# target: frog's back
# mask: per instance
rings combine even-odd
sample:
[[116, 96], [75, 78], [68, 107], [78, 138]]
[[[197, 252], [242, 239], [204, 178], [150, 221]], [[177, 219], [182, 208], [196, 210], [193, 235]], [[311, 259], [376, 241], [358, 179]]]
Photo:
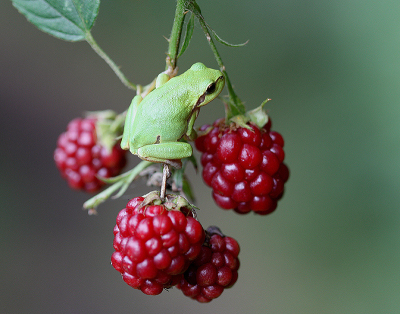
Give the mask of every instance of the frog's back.
[[182, 103], [183, 99], [187, 99], [188, 90], [183, 91], [178, 88], [171, 87], [166, 84], [151, 92], [152, 97], [145, 97], [140, 103], [137, 110], [133, 127], [131, 146], [137, 148], [151, 144], [166, 142], [178, 141], [185, 134], [187, 126], [187, 121], [191, 114], [192, 108], [189, 106], [176, 105]]

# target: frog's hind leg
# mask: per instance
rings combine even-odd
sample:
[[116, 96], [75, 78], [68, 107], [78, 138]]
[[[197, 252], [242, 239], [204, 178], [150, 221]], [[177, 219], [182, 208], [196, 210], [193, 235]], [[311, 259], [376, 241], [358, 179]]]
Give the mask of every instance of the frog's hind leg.
[[165, 163], [179, 169], [182, 167], [181, 159], [191, 156], [193, 152], [192, 148], [190, 144], [185, 142], [171, 142], [169, 143], [162, 143], [144, 146], [138, 149], [137, 154], [140, 158], [153, 162], [161, 163]]
[[146, 157], [139, 157], [144, 160], [149, 161], [156, 163], [163, 163], [173, 167], [176, 169], [181, 169], [182, 167], [182, 161], [179, 159], [165, 159], [167, 160], [154, 158]]

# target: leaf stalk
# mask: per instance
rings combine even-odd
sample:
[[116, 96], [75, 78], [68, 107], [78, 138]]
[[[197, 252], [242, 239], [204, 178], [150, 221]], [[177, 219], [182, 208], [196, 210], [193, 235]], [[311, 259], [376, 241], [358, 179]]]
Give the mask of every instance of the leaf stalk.
[[120, 69], [115, 63], [100, 47], [96, 42], [93, 37], [90, 31], [87, 31], [86, 34], [85, 38], [86, 40], [94, 51], [109, 65], [114, 72], [124, 85], [130, 89], [134, 90], [138, 89], [136, 85], [129, 81]]

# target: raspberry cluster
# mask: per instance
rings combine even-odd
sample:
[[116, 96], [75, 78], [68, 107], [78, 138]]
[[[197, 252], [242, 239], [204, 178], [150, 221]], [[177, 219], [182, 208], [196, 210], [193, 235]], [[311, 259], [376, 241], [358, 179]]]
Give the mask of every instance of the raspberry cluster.
[[279, 133], [271, 130], [271, 119], [261, 129], [251, 122], [246, 124], [252, 128], [239, 127], [234, 123], [226, 125], [223, 119], [219, 119], [211, 126], [205, 125], [199, 130], [207, 133], [197, 138], [195, 142], [196, 148], [202, 153], [201, 160], [203, 167], [202, 177], [205, 183], [213, 189], [212, 194], [214, 200], [218, 206], [224, 209], [232, 209], [239, 214], [245, 214], [251, 211], [261, 215], [269, 214], [276, 209], [278, 200], [282, 197], [284, 190], [284, 185], [289, 176], [289, 170], [283, 162], [285, 155], [283, 148], [284, 140]]
[[217, 227], [209, 227], [206, 232], [206, 240], [202, 247], [201, 253], [192, 263], [182, 277], [177, 286], [185, 295], [202, 303], [207, 303], [221, 295], [225, 288], [231, 288], [237, 280], [238, 276], [239, 261], [238, 256], [240, 249], [239, 245], [235, 239], [223, 235]]
[[126, 151], [122, 150], [118, 144], [114, 145], [111, 151], [105, 147], [98, 143], [96, 133], [96, 118], [76, 118], [69, 123], [66, 131], [59, 136], [54, 154], [54, 160], [61, 174], [67, 181], [70, 187], [74, 189], [83, 190], [87, 192], [94, 192], [99, 190], [104, 184], [98, 177], [110, 178], [119, 174], [126, 163]]
[[127, 206], [118, 214], [114, 231], [114, 252], [111, 259], [113, 267], [122, 274], [122, 278], [127, 284], [136, 289], [140, 289], [144, 293], [150, 295], [160, 294], [164, 289], [176, 285], [180, 275], [188, 268], [190, 264], [200, 253], [205, 237], [205, 233], [200, 223], [194, 218], [191, 210], [185, 206], [169, 210], [164, 204], [158, 205], [151, 204], [143, 206], [144, 197], [136, 197], [128, 202]]

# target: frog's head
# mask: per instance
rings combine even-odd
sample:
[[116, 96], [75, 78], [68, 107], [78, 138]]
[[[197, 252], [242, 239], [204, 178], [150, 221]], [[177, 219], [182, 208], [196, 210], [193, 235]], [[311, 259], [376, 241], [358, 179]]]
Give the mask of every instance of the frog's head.
[[195, 107], [199, 107], [203, 106], [207, 104], [217, 97], [221, 92], [225, 84], [225, 79], [221, 71], [209, 68], [199, 62], [192, 65], [190, 69], [183, 74], [187, 74], [190, 81], [191, 91], [196, 100]]

